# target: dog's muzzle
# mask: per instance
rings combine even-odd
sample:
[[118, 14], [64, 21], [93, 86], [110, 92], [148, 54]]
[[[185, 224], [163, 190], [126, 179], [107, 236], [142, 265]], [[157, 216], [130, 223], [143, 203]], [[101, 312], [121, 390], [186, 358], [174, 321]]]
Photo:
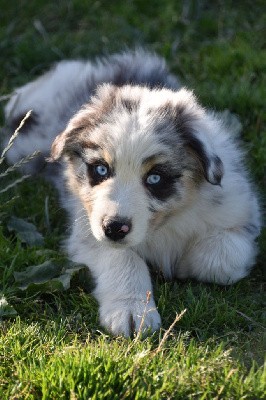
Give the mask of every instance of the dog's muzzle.
[[129, 219], [123, 218], [118, 218], [114, 219], [104, 219], [102, 225], [105, 235], [109, 239], [113, 241], [118, 241], [124, 239], [127, 234], [131, 231], [132, 225], [131, 221]]

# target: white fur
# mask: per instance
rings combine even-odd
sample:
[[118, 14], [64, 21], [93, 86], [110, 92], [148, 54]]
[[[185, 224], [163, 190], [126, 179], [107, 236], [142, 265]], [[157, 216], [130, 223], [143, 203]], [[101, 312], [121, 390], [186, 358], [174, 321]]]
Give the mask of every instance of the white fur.
[[[246, 276], [254, 263], [257, 250], [255, 241], [260, 229], [260, 215], [257, 199], [242, 162], [242, 154], [223, 121], [200, 107], [192, 93], [184, 89], [178, 90], [178, 83], [168, 71], [163, 60], [141, 50], [136, 52], [113, 56], [108, 60], [94, 64], [87, 62], [61, 62], [56, 68], [37, 80], [17, 90], [6, 107], [7, 122], [33, 108], [39, 120], [28, 132], [18, 139], [9, 154], [10, 163], [38, 148], [46, 156], [54, 137], [64, 129], [64, 133], [57, 140], [63, 150], [65, 144], [64, 140], [84, 119], [94, 115], [96, 109], [109, 100], [114, 92], [116, 105], [112, 105], [112, 110], [104, 115], [104, 120], [87, 130], [83, 137], [97, 144], [103, 144], [115, 167], [115, 175], [104, 182], [92, 187], [86, 179], [86, 163], [90, 163], [91, 150], [84, 147], [82, 151], [82, 160], [65, 155], [65, 174], [71, 194], [63, 191], [59, 175], [54, 179], [61, 192], [62, 202], [70, 213], [72, 230], [65, 246], [72, 260], [87, 264], [96, 282], [94, 294], [100, 305], [100, 319], [102, 324], [115, 334], [131, 335], [132, 323], [136, 331], [140, 328], [143, 314], [145, 314], [142, 329], [156, 330], [160, 325], [160, 316], [156, 309], [153, 297], [147, 302], [147, 292], [153, 292], [146, 260], [169, 279], [180, 278], [194, 278], [201, 281], [231, 284]], [[143, 160], [156, 155], [158, 164], [166, 164], [175, 160], [175, 167], [183, 168], [181, 178], [174, 183], [175, 193], [163, 201], [152, 197], [143, 183]], [[209, 160], [205, 167], [205, 178], [196, 183], [196, 176], [200, 169], [200, 162], [184, 147], [182, 133], [176, 133], [172, 123], [166, 124], [167, 116], [159, 113], [159, 108], [168, 104], [182, 110], [186, 125], [191, 124], [193, 133], [203, 145]], [[113, 242], [105, 235], [101, 221], [119, 217], [132, 220], [132, 230], [121, 243]], [[96, 86], [104, 82], [114, 83], [117, 69], [120, 64], [129, 65], [135, 78], [134, 85], [128, 85], [127, 78], [119, 88], [106, 84], [99, 88], [95, 97], [91, 97]], [[160, 88], [155, 88], [150, 83], [156, 68], [164, 71], [165, 79]], [[139, 103], [136, 109], [129, 111], [121, 106], [121, 98]], [[88, 105], [81, 109], [67, 125], [68, 121], [83, 104], [89, 101]], [[30, 172], [35, 172], [36, 166], [29, 164]], [[218, 181], [217, 174], [221, 174], [221, 186]], [[82, 183], [78, 183], [77, 176], [82, 176]], [[141, 86], [146, 78], [148, 87]], [[224, 164], [221, 168], [217, 158]]]

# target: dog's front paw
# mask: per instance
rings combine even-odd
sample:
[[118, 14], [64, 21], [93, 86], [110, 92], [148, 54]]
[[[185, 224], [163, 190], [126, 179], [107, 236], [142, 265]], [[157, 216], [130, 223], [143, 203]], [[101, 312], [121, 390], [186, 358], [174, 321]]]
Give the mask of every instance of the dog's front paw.
[[139, 300], [125, 300], [113, 302], [112, 304], [105, 304], [100, 306], [100, 320], [102, 325], [115, 335], [123, 335], [127, 337], [132, 335], [135, 332], [141, 331], [144, 334], [151, 333], [159, 329], [161, 323], [161, 319], [154, 302], [152, 301], [147, 304], [143, 301]]

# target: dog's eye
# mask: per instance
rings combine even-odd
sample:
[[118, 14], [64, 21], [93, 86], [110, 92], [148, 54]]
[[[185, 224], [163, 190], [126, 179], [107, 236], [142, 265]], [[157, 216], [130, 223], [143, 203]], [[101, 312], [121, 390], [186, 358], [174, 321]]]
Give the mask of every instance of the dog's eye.
[[106, 177], [107, 176], [109, 171], [108, 170], [107, 166], [103, 165], [95, 165], [95, 172], [102, 177]]
[[171, 167], [171, 165], [165, 164], [164, 165], [158, 164], [151, 169], [143, 178], [143, 183], [148, 191], [153, 197], [163, 201], [174, 195], [176, 192], [176, 187], [175, 185], [181, 175], [174, 171]]
[[157, 174], [152, 174], [148, 175], [148, 176], [146, 180], [146, 183], [150, 185], [155, 185], [159, 183], [161, 179], [161, 176]]
[[97, 185], [108, 179], [112, 176], [112, 172], [109, 166], [107, 164], [99, 162], [94, 162], [87, 164], [87, 168], [89, 181], [92, 187], [93, 186]]

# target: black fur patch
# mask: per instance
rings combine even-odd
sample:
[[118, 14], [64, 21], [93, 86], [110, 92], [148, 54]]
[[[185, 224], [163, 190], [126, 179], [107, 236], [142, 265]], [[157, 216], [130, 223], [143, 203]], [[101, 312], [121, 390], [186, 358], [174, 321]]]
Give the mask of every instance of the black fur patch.
[[[143, 181], [144, 185], [152, 196], [161, 201], [165, 201], [176, 193], [175, 183], [179, 179], [181, 175], [176, 173], [172, 174], [170, 168], [166, 165], [158, 165], [153, 168], [144, 176]], [[152, 174], [160, 175], [161, 178], [159, 182], [155, 184], [151, 184], [147, 183], [147, 177]]]
[[200, 162], [202, 166], [205, 179], [210, 183], [214, 185], [220, 185], [223, 174], [224, 173], [223, 164], [220, 158], [216, 155], [209, 155], [206, 150], [204, 145], [201, 140], [200, 140], [191, 132], [187, 131], [184, 135], [185, 141], [185, 145], [192, 149], [194, 153]]
[[[179, 87], [178, 82], [175, 77], [170, 74], [168, 68], [162, 59], [146, 52], [142, 51], [130, 52], [127, 57], [116, 55], [106, 58], [104, 58], [100, 61], [105, 65], [111, 65], [114, 72], [112, 78], [108, 81], [118, 86], [128, 85], [126, 84], [135, 85], [144, 85], [149, 88], [164, 87], [175, 89]], [[143, 68], [147, 54], [150, 59], [149, 68]]]
[[[87, 164], [87, 170], [89, 182], [92, 187], [93, 187], [100, 184], [108, 179], [113, 176], [113, 172], [107, 163], [103, 160], [96, 160], [98, 161], [91, 162]], [[108, 172], [106, 176], [102, 176], [98, 174], [96, 169], [98, 165], [103, 165], [107, 168]]]
[[117, 60], [115, 60], [117, 65], [116, 71], [112, 79], [112, 83], [117, 86], [120, 87], [127, 84], [134, 85], [144, 85], [152, 89], [159, 87], [168, 87], [169, 85], [168, 81], [168, 77], [166, 69], [159, 69], [155, 68], [151, 69], [145, 73], [143, 70], [136, 68], [136, 65], [124, 65], [124, 63]]
[[213, 178], [214, 178], [211, 183], [214, 184], [220, 185], [221, 184], [221, 180], [224, 173], [224, 169], [223, 164], [220, 158], [216, 155], [212, 157], [214, 158], [212, 159], [215, 165], [214, 173], [213, 174]]
[[196, 132], [193, 131], [193, 121], [197, 121], [198, 117], [196, 113], [188, 113], [183, 105], [175, 109], [175, 126], [185, 142], [184, 144], [191, 148], [196, 156], [199, 160], [202, 166], [205, 179], [210, 183], [214, 185], [220, 185], [223, 174], [224, 173], [223, 164], [221, 160], [217, 155], [213, 154], [208, 154], [203, 142], [196, 136]]
[[207, 181], [213, 185], [220, 185], [222, 177], [224, 172], [222, 160], [217, 155], [209, 154], [207, 152], [203, 142], [199, 139], [196, 136], [192, 131], [186, 129], [186, 127], [183, 127], [182, 137], [185, 143], [184, 144], [190, 148], [194, 153], [202, 166], [203, 173], [204, 177]]
[[174, 108], [174, 111], [172, 111], [172, 116], [174, 113], [174, 120], [175, 126], [181, 136], [184, 136], [189, 135], [193, 132], [191, 127], [193, 123], [193, 121], [197, 120], [197, 117], [195, 113], [191, 112], [188, 113], [187, 109], [185, 105], [179, 105]]
[[197, 157], [200, 161], [203, 167], [204, 175], [207, 180], [208, 170], [210, 165], [210, 161], [208, 156], [206, 153], [205, 148], [203, 143], [198, 139], [190, 132], [186, 132], [185, 136], [186, 144], [187, 145], [196, 153]]

